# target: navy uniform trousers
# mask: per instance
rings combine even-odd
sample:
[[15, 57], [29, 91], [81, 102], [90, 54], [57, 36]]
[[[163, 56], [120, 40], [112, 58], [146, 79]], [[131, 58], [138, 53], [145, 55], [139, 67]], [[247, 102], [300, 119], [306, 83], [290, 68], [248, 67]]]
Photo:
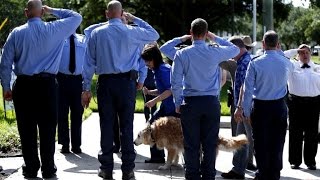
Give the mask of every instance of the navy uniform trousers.
[[[25, 164], [23, 167], [23, 173], [36, 174], [41, 166], [42, 173], [49, 174], [56, 172], [56, 168], [54, 163], [55, 141], [57, 118], [57, 81], [54, 74], [41, 73], [33, 76], [19, 75], [13, 87], [13, 98], [15, 109], [18, 129], [20, 136], [23, 156]], [[38, 154], [37, 133], [39, 131], [41, 165], [39, 160]]]
[[[305, 164], [308, 166], [312, 166], [316, 165], [315, 157], [316, 157], [318, 146], [317, 136], [318, 132], [319, 112], [319, 108], [320, 96], [314, 97], [301, 97], [290, 94], [288, 99], [289, 115], [289, 160], [290, 164], [299, 165], [302, 163], [302, 153], [303, 155]], [[304, 141], [304, 146], [302, 145]]]
[[97, 92], [98, 108], [100, 119], [101, 139], [100, 143], [101, 149], [98, 156], [98, 159], [101, 165], [100, 168], [102, 171], [112, 172], [114, 166], [113, 157], [114, 126], [115, 121], [118, 114], [119, 120], [120, 129], [121, 151], [122, 155], [121, 157], [122, 163], [121, 168], [123, 172], [129, 172], [133, 170], [135, 166], [134, 162], [136, 155], [134, 148], [133, 139], [133, 123], [135, 106], [136, 88], [136, 80], [131, 78], [130, 77], [130, 73], [121, 73], [119, 74], [108, 74], [100, 75], [98, 79], [97, 88]]
[[[220, 118], [220, 104], [217, 96], [193, 96], [191, 97], [184, 97], [185, 102], [181, 107], [181, 119], [182, 127], [184, 138], [184, 147], [185, 151], [184, 156], [186, 168], [186, 172], [185, 177], [188, 180], [200, 180], [201, 178], [204, 180], [211, 180], [215, 179], [216, 172], [215, 168], [216, 154], [216, 150], [219, 130]], [[200, 165], [200, 144], [202, 145], [203, 155], [203, 160]]]
[[64, 146], [69, 146], [70, 141], [69, 130], [69, 117], [68, 119], [69, 110], [70, 108], [71, 132], [71, 142], [72, 148], [80, 148], [81, 144], [81, 132], [82, 122], [83, 108], [81, 103], [82, 85], [82, 75], [70, 75], [58, 73], [57, 78], [59, 85], [59, 90], [58, 121], [58, 143]]
[[256, 176], [259, 180], [276, 180], [280, 179], [280, 172], [283, 166], [282, 163], [283, 149], [285, 141], [286, 132], [287, 124], [287, 107], [284, 98], [276, 100], [260, 100], [254, 99], [254, 101], [251, 116], [253, 136], [254, 142], [254, 146], [256, 161], [258, 169]]

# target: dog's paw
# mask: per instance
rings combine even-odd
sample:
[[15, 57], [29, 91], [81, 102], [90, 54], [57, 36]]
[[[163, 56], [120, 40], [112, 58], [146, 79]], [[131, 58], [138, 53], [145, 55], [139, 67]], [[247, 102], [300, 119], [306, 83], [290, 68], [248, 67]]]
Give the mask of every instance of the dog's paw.
[[170, 168], [172, 166], [170, 164], [166, 164], [162, 166], [158, 166], [160, 167], [157, 169], [162, 170], [166, 170]]

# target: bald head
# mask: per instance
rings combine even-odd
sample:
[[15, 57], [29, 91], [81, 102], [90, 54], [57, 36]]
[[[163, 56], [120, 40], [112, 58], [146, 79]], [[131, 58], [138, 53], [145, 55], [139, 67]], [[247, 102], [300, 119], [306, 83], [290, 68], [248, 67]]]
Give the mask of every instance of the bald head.
[[122, 5], [119, 1], [115, 0], [113, 0], [109, 2], [107, 6], [107, 16], [109, 19], [116, 18], [121, 18], [122, 14]]
[[26, 5], [25, 13], [28, 18], [39, 17], [41, 17], [43, 15], [42, 2], [41, 0], [29, 0]]

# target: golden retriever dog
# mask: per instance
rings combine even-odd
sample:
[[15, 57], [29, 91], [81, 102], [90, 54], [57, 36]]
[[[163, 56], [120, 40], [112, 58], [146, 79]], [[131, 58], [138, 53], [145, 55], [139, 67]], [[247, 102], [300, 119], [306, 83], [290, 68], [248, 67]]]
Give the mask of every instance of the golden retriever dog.
[[[168, 152], [167, 160], [165, 165], [158, 167], [162, 170], [170, 168], [172, 165], [179, 166], [178, 164], [179, 158], [179, 154], [183, 153], [184, 149], [182, 128], [180, 119], [175, 117], [170, 116], [168, 117], [162, 117], [157, 120], [150, 125], [149, 123], [146, 128], [139, 132], [137, 138], [133, 141], [136, 146], [143, 144], [152, 146], [156, 145], [158, 149], [163, 149], [165, 148]], [[247, 137], [243, 134], [235, 137], [225, 138], [219, 136], [218, 142], [217, 153], [218, 149], [227, 150], [235, 150], [239, 148], [243, 145], [248, 143]]]

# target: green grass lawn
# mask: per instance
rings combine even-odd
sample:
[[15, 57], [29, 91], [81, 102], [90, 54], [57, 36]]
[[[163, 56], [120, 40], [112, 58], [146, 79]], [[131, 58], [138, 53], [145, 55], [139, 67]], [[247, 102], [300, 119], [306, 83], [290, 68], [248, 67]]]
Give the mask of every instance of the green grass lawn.
[[313, 62], [318, 63], [316, 64], [320, 64], [320, 57], [318, 56], [312, 56], [311, 58]]
[[[230, 85], [230, 82], [227, 82], [225, 86], [222, 88], [220, 97], [221, 105], [221, 115], [227, 116], [225, 115], [230, 115], [230, 111], [228, 106], [227, 108], [227, 90]], [[93, 97], [91, 100], [89, 107], [92, 111], [96, 112], [98, 111], [97, 104], [96, 89], [96, 85], [97, 77], [95, 76], [93, 80], [93, 82], [91, 86], [91, 91], [93, 95]], [[141, 90], [140, 92], [139, 90], [137, 93], [136, 99], [136, 103], [135, 112], [138, 113], [143, 113], [144, 105], [144, 103]]]

